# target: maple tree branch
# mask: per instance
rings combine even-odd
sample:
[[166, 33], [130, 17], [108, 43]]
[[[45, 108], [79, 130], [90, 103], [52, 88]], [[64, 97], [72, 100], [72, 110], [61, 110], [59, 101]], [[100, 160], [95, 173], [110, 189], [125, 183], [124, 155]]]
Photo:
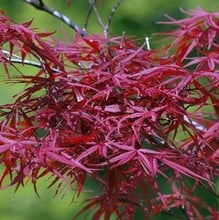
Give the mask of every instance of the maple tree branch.
[[102, 29], [103, 29], [104, 33], [105, 36], [105, 30], [106, 28], [102, 19], [97, 8], [95, 4], [96, 1], [94, 0], [89, 0], [89, 2], [96, 16], [97, 21]]
[[[117, 2], [112, 9], [108, 17], [107, 22], [105, 25], [104, 23], [97, 8], [95, 4], [96, 2], [96, 0], [89, 0], [89, 1], [91, 8], [90, 10], [93, 9], [94, 12], [96, 16], [97, 21], [102, 29], [103, 29], [104, 35], [106, 37], [108, 37], [109, 33], [109, 28], [111, 24], [113, 16], [117, 10], [124, 0], [118, 0]], [[89, 13], [87, 17], [90, 16], [90, 12], [91, 13], [89, 10]]]
[[108, 36], [109, 32], [109, 28], [111, 24], [112, 20], [113, 17], [115, 13], [118, 9], [120, 5], [121, 5], [124, 0], [118, 0], [117, 2], [112, 9], [107, 20], [107, 23], [105, 27], [106, 30], [105, 30]]
[[41, 10], [48, 13], [62, 21], [77, 32], [79, 32], [82, 36], [86, 36], [87, 34], [86, 30], [84, 28], [80, 28], [77, 24], [68, 17], [67, 16], [52, 8], [44, 4], [43, 0], [22, 0], [25, 2], [31, 5], [36, 8], [36, 9]]
[[185, 115], [184, 115], [183, 119], [185, 119], [183, 120], [193, 126], [196, 130], [201, 131], [201, 132], [206, 131], [206, 127], [193, 120], [189, 118]]
[[111, 24], [113, 16], [117, 10], [124, 0], [118, 0], [114, 7], [112, 8], [111, 12], [108, 17], [107, 22], [105, 25], [104, 23], [97, 8], [95, 4], [96, 2], [96, 0], [89, 0], [90, 6], [87, 16], [85, 20], [84, 28], [79, 27], [74, 21], [65, 15], [54, 9], [46, 5], [43, 1], [44, 0], [22, 0], [25, 2], [31, 5], [37, 9], [45, 12], [57, 18], [63, 22], [71, 28], [77, 32], [79, 32], [82, 36], [86, 36], [87, 35], [87, 31], [88, 21], [92, 11], [93, 10], [96, 16], [97, 21], [100, 26], [103, 30], [105, 38], [106, 37], [108, 37], [109, 33], [109, 28]]
[[85, 19], [84, 25], [84, 29], [87, 30], [88, 22], [90, 17], [93, 10], [93, 8], [96, 2], [96, 0], [92, 0], [94, 1], [92, 2], [89, 1], [90, 5], [87, 15]]
[[[43, 64], [38, 62], [32, 61], [26, 59], [22, 60], [23, 59], [19, 56], [15, 54], [10, 54], [10, 52], [6, 50], [1, 50], [4, 55], [4, 57], [8, 62], [22, 64], [39, 68], [43, 68], [44, 70], [44, 66]], [[59, 70], [55, 68], [51, 68], [51, 69], [54, 73], [58, 73], [60, 72]]]

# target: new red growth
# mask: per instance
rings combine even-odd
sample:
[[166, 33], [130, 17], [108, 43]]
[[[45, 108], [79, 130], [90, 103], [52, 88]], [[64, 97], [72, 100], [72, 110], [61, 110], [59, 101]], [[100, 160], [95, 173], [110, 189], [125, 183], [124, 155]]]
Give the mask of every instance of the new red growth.
[[[219, 13], [208, 13], [199, 9], [188, 13], [188, 18], [181, 20], [173, 20], [164, 23], [178, 25], [175, 30], [165, 34], [173, 40], [167, 47], [154, 50], [147, 50], [144, 45], [140, 47], [126, 37], [106, 38], [102, 36], [75, 36], [74, 42], [65, 43], [48, 38], [48, 33], [38, 33], [30, 28], [30, 22], [20, 25], [13, 22], [2, 13], [0, 19], [0, 59], [11, 82], [26, 84], [26, 88], [18, 94], [15, 103], [0, 106], [0, 161], [4, 166], [4, 171], [1, 177], [0, 185], [2, 186], [6, 177], [10, 177], [10, 184], [20, 186], [27, 179], [31, 179], [35, 187], [38, 180], [44, 176], [52, 173], [55, 177], [52, 186], [57, 182], [66, 183], [71, 187], [76, 187], [76, 193], [80, 194], [87, 179], [93, 179], [98, 188], [95, 196], [90, 198], [82, 211], [86, 211], [88, 207], [93, 210], [92, 219], [109, 219], [113, 213], [120, 219], [134, 219], [137, 210], [140, 210], [146, 219], [160, 212], [174, 214], [177, 208], [190, 219], [217, 219], [216, 205], [208, 204], [197, 193], [200, 187], [215, 194], [215, 180], [219, 174], [219, 120], [218, 92], [219, 78], [218, 70], [219, 64], [219, 46], [218, 42], [219, 32]], [[27, 56], [38, 62], [39, 69], [33, 74], [20, 73], [15, 77], [11, 75], [9, 66], [14, 66], [14, 53], [22, 58], [23, 65], [27, 64], [25, 60]], [[3, 52], [9, 47], [9, 53]]]

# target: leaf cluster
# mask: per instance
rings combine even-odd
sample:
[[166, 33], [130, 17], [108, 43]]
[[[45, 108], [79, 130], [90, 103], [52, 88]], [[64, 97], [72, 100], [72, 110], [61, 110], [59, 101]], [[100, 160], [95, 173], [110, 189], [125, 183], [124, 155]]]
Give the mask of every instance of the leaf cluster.
[[[0, 60], [8, 76], [8, 82], [26, 84], [25, 89], [17, 95], [14, 103], [0, 106], [0, 163], [5, 166], [0, 181], [1, 188], [6, 178], [10, 178], [10, 185], [21, 186], [27, 178], [32, 182], [37, 193], [36, 184], [40, 178], [51, 174], [55, 177], [49, 186], [57, 185], [57, 193], [64, 183], [75, 191], [76, 195], [80, 195], [87, 179], [92, 179], [98, 188], [97, 194], [87, 200], [82, 212], [89, 208], [93, 210], [92, 219], [108, 219], [114, 214], [120, 219], [134, 219], [136, 210], [140, 210], [146, 219], [160, 212], [174, 214], [175, 209], [182, 210], [182, 214], [191, 219], [203, 219], [207, 216], [211, 219], [217, 219], [218, 212], [214, 206], [208, 204], [197, 195], [197, 190], [201, 187], [210, 192], [215, 193], [214, 182], [218, 174], [219, 154], [218, 87], [219, 81], [218, 68], [219, 58], [218, 54], [219, 13], [210, 13], [198, 9], [187, 13], [189, 18], [178, 20], [170, 18], [169, 24], [178, 26], [175, 30], [162, 34], [162, 38], [170, 38], [172, 42], [163, 48], [149, 50], [143, 45], [139, 47], [129, 38], [122, 36], [109, 38], [101, 35], [82, 36], [76, 33], [75, 39], [66, 43], [50, 38], [48, 33], [40, 33], [30, 28], [31, 22], [17, 24], [1, 12], [0, 21]], [[39, 62], [35, 74], [25, 74], [13, 61], [19, 55], [21, 65], [27, 64], [26, 58]], [[12, 76], [9, 66], [19, 71], [16, 77]], [[166, 191], [160, 184], [160, 178], [170, 189]]]

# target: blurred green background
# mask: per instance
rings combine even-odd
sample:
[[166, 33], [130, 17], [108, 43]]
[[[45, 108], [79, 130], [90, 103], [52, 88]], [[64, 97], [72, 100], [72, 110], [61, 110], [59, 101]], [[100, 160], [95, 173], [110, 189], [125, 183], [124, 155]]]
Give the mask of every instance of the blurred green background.
[[[125, 0], [113, 18], [110, 33], [113, 35], [119, 35], [124, 34], [133, 36], [140, 44], [146, 36], [150, 37], [155, 33], [167, 30], [173, 27], [165, 25], [159, 25], [155, 22], [166, 20], [164, 15], [167, 14], [175, 18], [181, 18], [185, 16], [180, 12], [180, 8], [187, 10], [194, 9], [198, 7], [211, 11], [219, 11], [219, 3], [214, 0], [164, 0]], [[43, 180], [39, 183], [39, 192], [42, 198], [38, 199], [30, 184], [14, 193], [14, 189], [0, 190], [0, 220], [35, 220], [39, 219], [48, 220], [70, 220], [71, 218], [78, 209], [79, 201], [83, 200], [83, 196], [72, 205], [71, 201], [73, 194], [69, 189], [67, 194], [62, 200], [61, 196], [53, 197], [54, 189], [46, 189], [49, 181]], [[66, 38], [73, 39], [74, 32], [68, 27], [60, 21], [42, 11], [38, 11], [34, 8], [21, 0], [0, 0], [0, 10], [4, 11], [6, 15], [12, 18], [17, 22], [21, 23], [33, 19], [32, 27], [36, 27], [41, 31], [55, 32], [54, 36], [59, 39], [65, 41]], [[79, 25], [83, 26], [88, 9], [88, 0], [72, 0], [71, 6], [67, 7], [65, 0], [44, 0], [45, 3], [70, 17]], [[13, 86], [0, 82], [0, 104], [8, 103], [12, 101], [12, 95], [21, 89], [21, 87]], [[112, 7], [117, 2], [114, 0], [102, 0], [100, 9], [100, 13], [105, 22]], [[96, 21], [95, 17], [92, 14], [89, 24], [88, 33], [100, 33], [101, 30]], [[3, 81], [5, 74], [0, 66], [0, 81]], [[158, 216], [152, 219], [169, 219], [173, 219], [168, 216]], [[152, 47], [156, 47], [152, 37], [151, 42]], [[80, 219], [90, 219], [90, 216], [85, 216]], [[143, 219], [139, 214], [135, 219]], [[30, 67], [27, 71], [31, 71]], [[210, 196], [208, 199], [212, 199]]]

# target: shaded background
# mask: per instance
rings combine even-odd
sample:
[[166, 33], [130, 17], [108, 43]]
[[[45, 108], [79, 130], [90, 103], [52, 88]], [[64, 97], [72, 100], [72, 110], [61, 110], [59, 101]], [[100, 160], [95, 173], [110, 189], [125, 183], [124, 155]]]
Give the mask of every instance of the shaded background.
[[[147, 35], [150, 38], [152, 47], [156, 47], [157, 41], [153, 42], [152, 34], [173, 28], [169, 26], [155, 24], [158, 21], [168, 20], [163, 16], [167, 14], [175, 18], [181, 18], [186, 16], [180, 12], [180, 8], [187, 10], [193, 9], [200, 7], [209, 11], [219, 11], [219, 3], [214, 0], [185, 0], [181, 1], [173, 0], [125, 0], [113, 18], [110, 33], [113, 35], [119, 35], [124, 34], [133, 36], [137, 42], [142, 43]], [[30, 183], [24, 188], [19, 190], [14, 195], [14, 189], [0, 190], [0, 220], [35, 220], [39, 219], [52, 220], [70, 220], [73, 215], [77, 210], [80, 202], [86, 195], [89, 195], [89, 191], [82, 196], [72, 205], [71, 201], [73, 194], [70, 190], [62, 200], [61, 194], [53, 198], [54, 190], [45, 188], [49, 185], [46, 179], [39, 182], [39, 193], [42, 197], [38, 199]], [[0, 10], [4, 11], [6, 15], [12, 18], [17, 22], [21, 23], [33, 19], [32, 27], [36, 27], [41, 31], [55, 32], [54, 36], [59, 39], [65, 41], [66, 37], [73, 40], [74, 32], [62, 22], [44, 12], [35, 9], [21, 0], [0, 0]], [[87, 0], [72, 0], [71, 6], [67, 7], [65, 0], [44, 0], [46, 4], [58, 10], [71, 18], [82, 27], [88, 10], [88, 5]], [[12, 101], [12, 95], [21, 89], [21, 87], [8, 85], [2, 82], [0, 85], [0, 104], [8, 103]], [[102, 0], [100, 7], [100, 11], [102, 18], [106, 21], [112, 7], [117, 2], [114, 0]], [[101, 33], [101, 30], [97, 23], [94, 15], [92, 15], [89, 24], [88, 33]], [[216, 202], [214, 198], [204, 194], [200, 190], [200, 194], [213, 203]], [[5, 73], [0, 66], [0, 81], [3, 81]], [[152, 219], [175, 219], [168, 216], [158, 216]], [[91, 219], [88, 215], [79, 219]], [[87, 189], [92, 188], [91, 184], [87, 184]], [[143, 219], [139, 214], [136, 219]], [[32, 71], [31, 68], [27, 70]]]

